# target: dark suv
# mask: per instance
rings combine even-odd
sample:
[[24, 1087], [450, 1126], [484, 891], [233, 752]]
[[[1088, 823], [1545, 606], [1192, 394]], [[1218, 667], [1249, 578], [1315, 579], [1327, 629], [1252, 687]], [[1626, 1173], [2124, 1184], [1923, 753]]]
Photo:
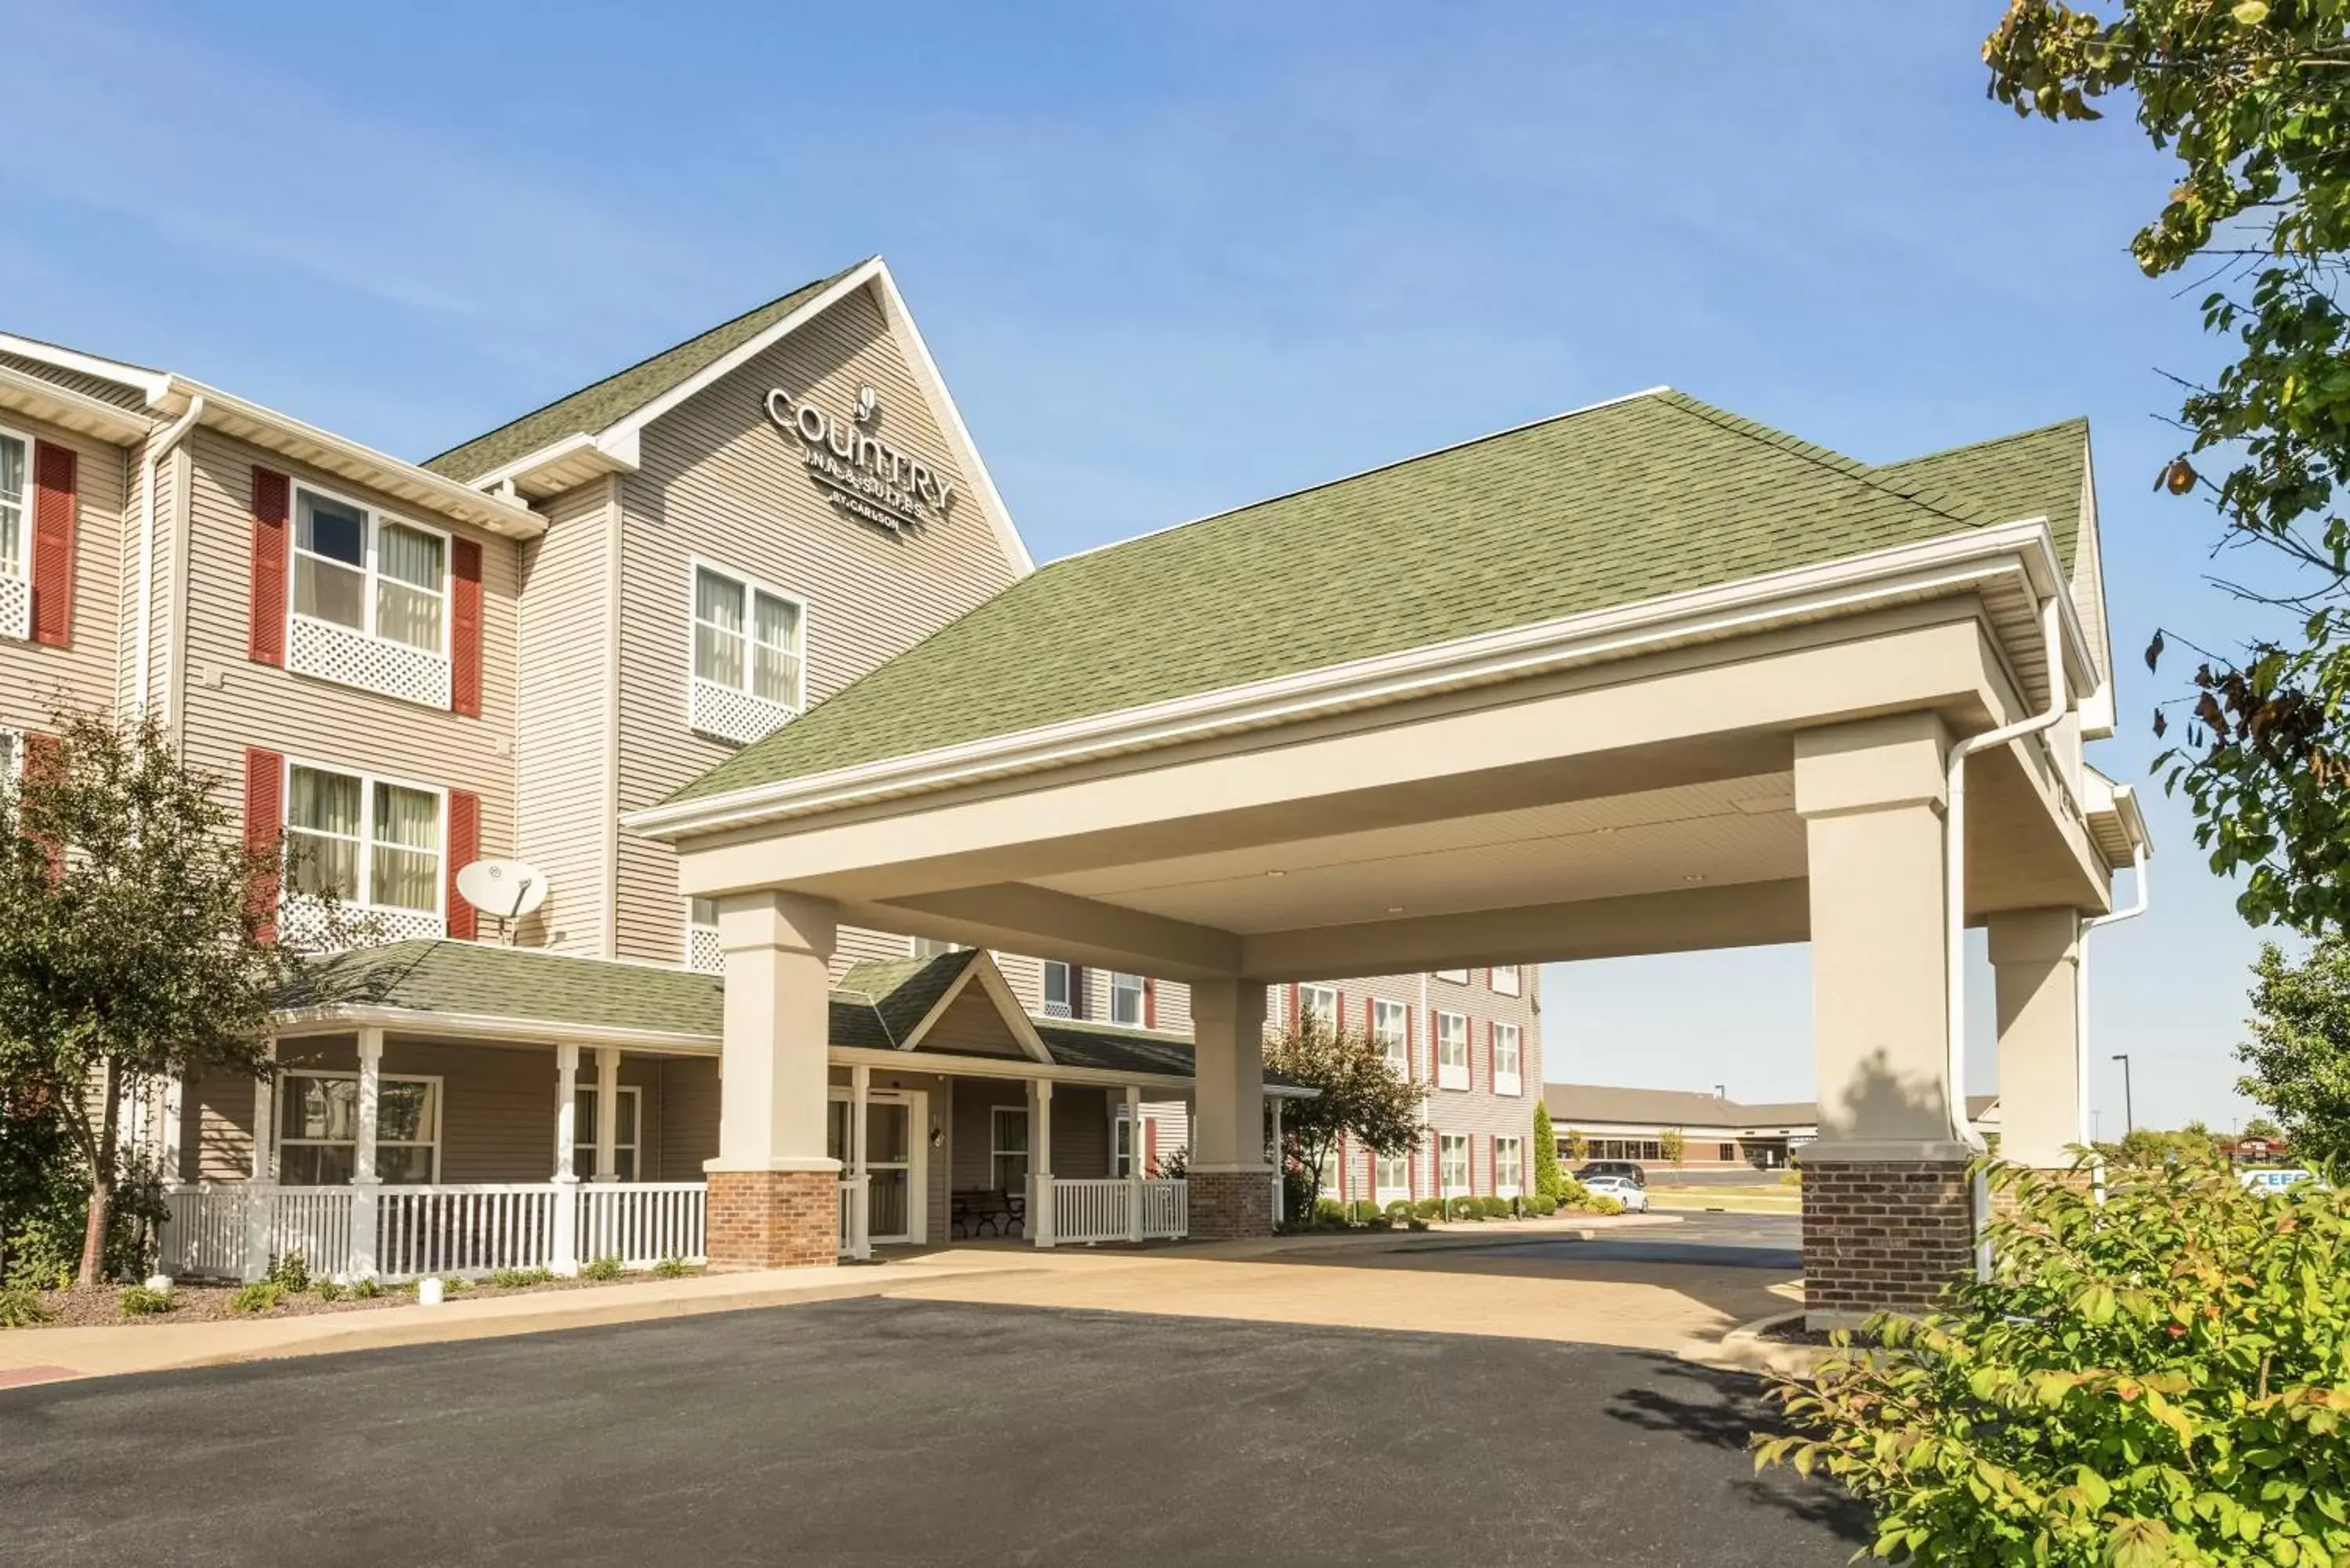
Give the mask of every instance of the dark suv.
[[1590, 1160], [1572, 1173], [1576, 1179], [1586, 1181], [1593, 1177], [1618, 1177], [1627, 1179], [1645, 1190], [1646, 1174], [1644, 1168], [1636, 1162], [1617, 1159]]

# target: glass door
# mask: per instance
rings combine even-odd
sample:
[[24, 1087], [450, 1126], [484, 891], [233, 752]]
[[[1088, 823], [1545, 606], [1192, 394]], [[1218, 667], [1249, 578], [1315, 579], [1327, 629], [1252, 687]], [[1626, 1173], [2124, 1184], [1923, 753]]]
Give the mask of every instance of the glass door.
[[911, 1243], [913, 1179], [912, 1106], [905, 1102], [874, 1099], [868, 1102], [867, 1143], [869, 1239], [875, 1242]]

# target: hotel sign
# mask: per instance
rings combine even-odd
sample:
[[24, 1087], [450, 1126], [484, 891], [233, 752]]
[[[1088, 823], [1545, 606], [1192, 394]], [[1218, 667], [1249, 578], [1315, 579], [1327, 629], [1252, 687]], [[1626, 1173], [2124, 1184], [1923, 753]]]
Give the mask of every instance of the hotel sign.
[[952, 484], [920, 460], [879, 439], [872, 431], [881, 410], [878, 395], [872, 386], [861, 386], [854, 408], [837, 415], [808, 398], [795, 398], [781, 388], [771, 389], [764, 400], [768, 416], [780, 430], [799, 437], [806, 468], [836, 510], [901, 535], [944, 518], [957, 495]]

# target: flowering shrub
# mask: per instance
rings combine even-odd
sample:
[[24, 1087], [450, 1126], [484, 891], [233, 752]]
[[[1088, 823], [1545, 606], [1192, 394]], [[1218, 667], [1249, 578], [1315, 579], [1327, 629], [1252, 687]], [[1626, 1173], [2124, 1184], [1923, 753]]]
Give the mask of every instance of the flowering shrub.
[[1941, 1310], [1917, 1320], [1881, 1316], [1869, 1324], [1875, 1348], [1834, 1352], [1810, 1385], [1783, 1378], [1774, 1388], [1796, 1432], [1756, 1440], [1757, 1461], [1826, 1470], [1875, 1511], [1877, 1557], [1921, 1564], [2079, 1565], [2149, 1568], [2170, 1563], [2350, 1564], [2350, 1199], [2313, 1182], [2275, 1197], [2249, 1193], [2218, 1163], [2114, 1169], [2108, 1200], [2100, 1208], [2077, 1181], [2001, 1166], [1991, 1179], [2014, 1204], [1992, 1227], [1994, 1277], [1956, 1286]]

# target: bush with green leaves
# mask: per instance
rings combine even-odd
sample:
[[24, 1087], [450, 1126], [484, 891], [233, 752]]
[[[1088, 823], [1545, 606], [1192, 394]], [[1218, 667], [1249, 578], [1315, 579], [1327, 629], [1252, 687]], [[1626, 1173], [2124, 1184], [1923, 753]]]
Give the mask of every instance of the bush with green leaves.
[[369, 1300], [377, 1299], [383, 1294], [382, 1285], [373, 1277], [363, 1277], [353, 1282], [348, 1288], [348, 1293], [352, 1299]]
[[269, 1257], [264, 1277], [267, 1282], [276, 1286], [285, 1293], [296, 1294], [307, 1293], [313, 1282], [306, 1255], [297, 1249]]
[[1350, 1218], [1354, 1223], [1366, 1224], [1385, 1219], [1386, 1209], [1373, 1199], [1357, 1199], [1350, 1206]]
[[43, 1292], [24, 1284], [0, 1285], [0, 1329], [33, 1327], [48, 1321], [53, 1314], [43, 1299]]
[[595, 1258], [580, 1268], [580, 1278], [596, 1282], [608, 1282], [619, 1280], [624, 1272], [619, 1258], [614, 1255], [606, 1255]]
[[681, 1278], [691, 1272], [691, 1266], [681, 1258], [673, 1255], [664, 1257], [654, 1263], [650, 1272], [653, 1278], [667, 1280]]
[[1415, 1205], [1408, 1199], [1395, 1199], [1387, 1204], [1383, 1211], [1387, 1219], [1393, 1224], [1402, 1224], [1408, 1222], [1415, 1214]]
[[1497, 1197], [1480, 1197], [1477, 1201], [1481, 1215], [1488, 1219], [1507, 1219], [1512, 1217], [1513, 1212], [1510, 1201]]
[[229, 1312], [242, 1314], [257, 1314], [271, 1311], [279, 1305], [287, 1293], [283, 1285], [265, 1279], [244, 1284], [232, 1295], [227, 1304]]
[[154, 1315], [172, 1312], [180, 1303], [175, 1292], [169, 1288], [153, 1288], [141, 1285], [124, 1288], [118, 1300], [119, 1310], [125, 1316]]
[[505, 1289], [527, 1288], [553, 1282], [556, 1277], [550, 1270], [542, 1267], [500, 1269], [491, 1272], [484, 1282], [492, 1288]]
[[1833, 1353], [1810, 1384], [1781, 1380], [1774, 1389], [1795, 1431], [1757, 1441], [1758, 1461], [1827, 1471], [1873, 1510], [1877, 1554], [1914, 1563], [2154, 1568], [2169, 1563], [2330, 1565], [2350, 1562], [2350, 1198], [2314, 1182], [2272, 1197], [2247, 1192], [2222, 1164], [2185, 1162], [2109, 1170], [2106, 1203], [2057, 1177], [1997, 1167], [1992, 1179], [2014, 1202], [1991, 1226], [1992, 1277], [1956, 1283], [1939, 1309], [1917, 1320], [1881, 1315], [1867, 1326], [1877, 1345], [1867, 1354]]
[[1548, 1195], [1537, 1193], [1525, 1200], [1525, 1208], [1530, 1214], [1539, 1218], [1546, 1218], [1555, 1215], [1559, 1207], [1557, 1200]]
[[1477, 1199], [1468, 1195], [1449, 1199], [1446, 1205], [1446, 1218], [1452, 1220], [1482, 1220], [1484, 1216]]
[[1545, 1104], [1537, 1099], [1533, 1120], [1534, 1195], [1552, 1199], [1555, 1205], [1565, 1175], [1561, 1164], [1555, 1127]]
[[348, 1288], [332, 1279], [319, 1279], [313, 1283], [312, 1292], [320, 1301], [332, 1303], [340, 1300], [348, 1293]]
[[1444, 1210], [1444, 1203], [1441, 1199], [1431, 1197], [1416, 1200], [1411, 1206], [1414, 1217], [1423, 1220], [1433, 1220], [1442, 1219]]
[[1347, 1207], [1336, 1199], [1324, 1198], [1316, 1200], [1314, 1210], [1314, 1223], [1320, 1228], [1340, 1228], [1347, 1223]]

